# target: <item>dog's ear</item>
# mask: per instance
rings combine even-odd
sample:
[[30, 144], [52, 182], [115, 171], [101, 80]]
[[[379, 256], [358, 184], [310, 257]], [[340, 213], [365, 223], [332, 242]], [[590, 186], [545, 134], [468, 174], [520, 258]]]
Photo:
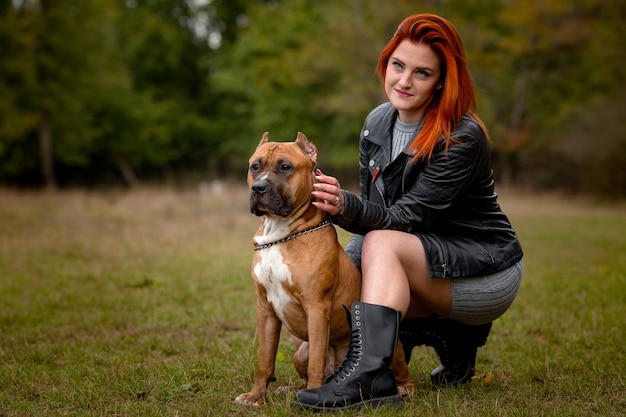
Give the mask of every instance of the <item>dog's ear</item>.
[[297, 138], [295, 142], [302, 150], [302, 151], [314, 161], [317, 162], [317, 150], [315, 145], [309, 141], [307, 137], [301, 132], [298, 132]]
[[269, 134], [268, 132], [264, 132], [264, 133], [258, 145], [257, 144], [257, 149], [262, 145], [265, 143], [267, 143], [269, 140]]

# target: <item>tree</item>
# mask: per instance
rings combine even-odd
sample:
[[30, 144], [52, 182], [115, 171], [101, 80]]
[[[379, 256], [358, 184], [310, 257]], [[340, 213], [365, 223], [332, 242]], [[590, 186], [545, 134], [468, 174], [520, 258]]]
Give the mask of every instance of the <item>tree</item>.
[[0, 173], [12, 175], [27, 169], [37, 169], [38, 163], [32, 162], [26, 149], [33, 148], [26, 143], [28, 134], [36, 129], [39, 118], [39, 114], [36, 108], [30, 103], [36, 80], [35, 62], [36, 56], [34, 46], [36, 42], [35, 31], [33, 30], [34, 22], [30, 14], [22, 13], [14, 9], [10, 1], [4, 0], [0, 4], [0, 59], [0, 122], [0, 158], [3, 162], [0, 166]]
[[419, 0], [390, 0], [383, 5], [377, 0], [348, 0], [341, 2], [320, 2], [312, 0], [213, 0], [207, 3], [190, 0], [0, 0], [0, 181], [24, 185], [45, 182], [51, 189], [58, 183], [98, 184], [104, 182], [176, 179], [188, 175], [221, 175], [234, 167], [243, 176], [247, 159], [265, 130], [275, 140], [293, 140], [297, 131], [304, 131], [319, 147], [322, 165], [336, 171], [355, 169], [358, 157], [358, 135], [367, 112], [385, 99], [375, 69], [378, 54], [403, 18], [412, 13], [437, 13], [453, 21], [463, 38], [478, 94], [478, 113], [489, 128], [499, 180], [583, 190], [605, 190], [616, 177], [606, 174], [606, 166], [619, 173], [626, 139], [620, 116], [624, 101], [625, 68], [620, 64], [625, 41], [621, 28], [626, 17], [626, 3], [616, 0]]
[[[10, 110], [23, 115], [19, 131], [7, 132], [7, 138], [19, 138], [23, 141], [32, 141], [37, 138], [41, 172], [46, 189], [57, 188], [56, 163], [79, 164], [86, 162], [86, 150], [95, 136], [89, 114], [83, 111], [90, 99], [90, 94], [96, 89], [110, 87], [108, 71], [111, 67], [108, 60], [111, 43], [107, 32], [112, 14], [112, 0], [97, 2], [80, 2], [69, 0], [41, 0], [21, 2], [16, 9], [5, 9], [3, 19], [13, 30], [4, 34], [12, 47], [8, 51], [19, 70], [5, 72], [9, 97], [20, 98], [11, 102]], [[26, 159], [23, 149], [35, 148], [27, 145], [13, 148], [14, 153]], [[33, 162], [22, 161], [27, 165]]]
[[380, 8], [380, 3], [372, 0], [355, 0], [325, 4], [304, 0], [258, 4], [247, 9], [247, 25], [241, 32], [231, 50], [225, 51], [218, 59], [216, 80], [225, 96], [238, 97], [241, 106], [247, 106], [251, 114], [241, 113], [246, 118], [245, 129], [240, 131], [237, 142], [249, 154], [264, 131], [270, 131], [270, 137], [276, 140], [292, 140], [298, 131], [302, 131], [318, 145], [326, 163], [337, 168], [355, 167], [358, 156], [358, 135], [365, 116], [370, 109], [384, 99], [375, 71], [378, 54], [401, 20], [415, 5], [409, 1], [396, 1], [393, 7]]
[[[196, 18], [203, 10], [184, 0], [121, 2], [115, 1], [33, 0], [6, 4], [2, 7], [0, 35], [3, 42], [2, 54], [7, 58], [0, 63], [0, 83], [7, 88], [0, 101], [0, 160], [9, 161], [0, 165], [0, 178], [11, 178], [22, 183], [34, 180], [33, 170], [40, 166], [45, 185], [51, 189], [56, 187], [58, 172], [65, 181], [89, 183], [111, 178], [111, 168], [117, 170], [128, 184], [135, 184], [141, 175], [152, 176], [159, 172], [206, 164], [206, 157], [219, 142], [217, 133], [212, 135], [211, 115], [214, 105], [209, 86], [209, 67], [212, 53], [206, 40], [196, 33]], [[40, 154], [39, 163], [31, 156]]]

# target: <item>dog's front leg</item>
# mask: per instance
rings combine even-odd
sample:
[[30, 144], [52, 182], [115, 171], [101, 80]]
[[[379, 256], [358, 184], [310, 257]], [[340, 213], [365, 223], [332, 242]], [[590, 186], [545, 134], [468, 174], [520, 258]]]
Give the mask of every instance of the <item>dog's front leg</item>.
[[308, 389], [320, 387], [323, 384], [326, 377], [325, 373], [326, 361], [330, 335], [330, 318], [331, 306], [329, 301], [312, 302], [308, 309], [309, 357], [307, 375], [308, 376], [307, 387]]
[[235, 399], [235, 403], [242, 404], [251, 404], [257, 406], [261, 406], [269, 382], [274, 381], [275, 361], [280, 337], [281, 323], [271, 306], [265, 301], [257, 301], [257, 324], [259, 343], [258, 349], [257, 368], [254, 384], [251, 391], [240, 395]]
[[416, 393], [416, 388], [409, 374], [408, 366], [405, 361], [405, 357], [402, 345], [398, 340], [396, 351], [391, 365], [398, 389], [398, 393], [403, 396], [412, 395]]

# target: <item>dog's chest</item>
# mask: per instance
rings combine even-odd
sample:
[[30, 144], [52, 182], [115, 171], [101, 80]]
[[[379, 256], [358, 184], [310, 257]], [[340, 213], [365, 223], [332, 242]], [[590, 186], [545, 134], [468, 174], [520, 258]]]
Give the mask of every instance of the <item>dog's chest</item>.
[[259, 254], [258, 262], [254, 265], [254, 273], [259, 283], [265, 288], [267, 296], [268, 302], [271, 303], [277, 315], [282, 322], [286, 322], [285, 311], [287, 306], [292, 300], [285, 286], [292, 284], [292, 277], [288, 266], [284, 261], [282, 254], [278, 246], [274, 246], [262, 250]]

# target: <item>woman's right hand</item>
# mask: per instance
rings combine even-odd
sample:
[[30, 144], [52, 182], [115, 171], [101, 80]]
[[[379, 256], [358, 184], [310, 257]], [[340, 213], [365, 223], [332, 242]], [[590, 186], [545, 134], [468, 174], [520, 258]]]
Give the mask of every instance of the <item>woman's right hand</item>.
[[331, 176], [324, 175], [319, 169], [316, 169], [315, 174], [316, 183], [314, 185], [314, 189], [311, 194], [316, 198], [312, 204], [316, 207], [334, 216], [342, 214], [344, 210], [344, 199], [339, 182], [337, 179]]

